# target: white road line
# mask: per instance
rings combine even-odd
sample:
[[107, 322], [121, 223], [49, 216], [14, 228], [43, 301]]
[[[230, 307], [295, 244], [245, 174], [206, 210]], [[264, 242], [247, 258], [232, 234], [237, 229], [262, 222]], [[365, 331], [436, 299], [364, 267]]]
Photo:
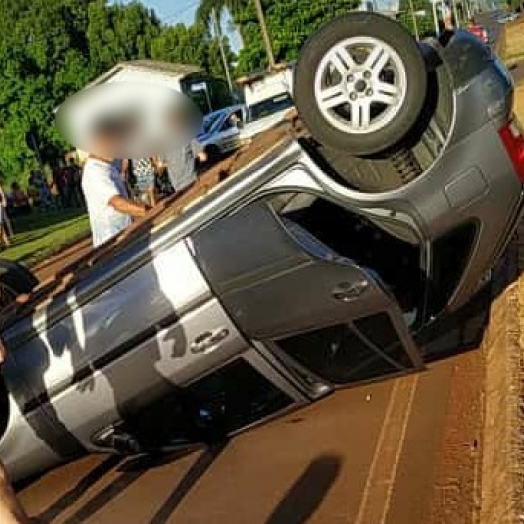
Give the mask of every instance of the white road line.
[[355, 524], [382, 524], [386, 522], [401, 454], [406, 435], [406, 431], [419, 378], [419, 374], [414, 374], [395, 381], [388, 406], [364, 491]]

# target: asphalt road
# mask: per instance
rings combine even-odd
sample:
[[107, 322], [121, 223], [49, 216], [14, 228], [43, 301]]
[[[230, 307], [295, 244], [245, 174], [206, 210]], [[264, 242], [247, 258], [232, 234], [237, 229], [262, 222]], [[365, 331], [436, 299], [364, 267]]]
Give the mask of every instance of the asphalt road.
[[467, 425], [466, 420], [479, 420], [479, 407], [475, 405], [481, 382], [482, 370], [480, 355], [476, 351], [437, 363], [422, 374], [339, 392], [318, 404], [238, 437], [221, 449], [198, 452], [182, 457], [172, 456], [155, 463], [119, 460], [113, 457], [91, 456], [49, 473], [22, 491], [21, 498], [27, 510], [41, 522], [66, 523], [194, 524], [201, 523], [255, 524], [344, 523], [371, 524], [470, 523], [474, 507], [477, 423]]

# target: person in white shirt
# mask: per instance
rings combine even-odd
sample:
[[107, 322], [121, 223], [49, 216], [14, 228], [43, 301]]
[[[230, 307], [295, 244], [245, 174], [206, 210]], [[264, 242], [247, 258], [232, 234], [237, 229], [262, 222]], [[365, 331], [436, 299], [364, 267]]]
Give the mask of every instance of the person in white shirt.
[[105, 155], [90, 154], [84, 166], [82, 180], [82, 188], [85, 198], [91, 226], [94, 247], [101, 245], [131, 224], [131, 219], [143, 217], [149, 208], [149, 206], [133, 202], [129, 197], [123, 180], [120, 173], [113, 163], [115, 159], [111, 157], [111, 152], [117, 149], [119, 143], [125, 140], [127, 131], [125, 124], [115, 119], [108, 118], [98, 123], [94, 131], [99, 145], [98, 151], [106, 151]]

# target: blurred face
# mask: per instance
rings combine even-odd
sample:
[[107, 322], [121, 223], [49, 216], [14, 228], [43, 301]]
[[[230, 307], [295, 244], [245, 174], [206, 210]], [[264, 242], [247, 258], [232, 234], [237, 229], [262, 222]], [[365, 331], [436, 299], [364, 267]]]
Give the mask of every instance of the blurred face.
[[129, 124], [121, 123], [116, 123], [110, 125], [96, 133], [93, 142], [94, 148], [97, 154], [109, 160], [112, 160], [117, 157], [117, 152], [122, 150], [133, 137], [133, 128]]

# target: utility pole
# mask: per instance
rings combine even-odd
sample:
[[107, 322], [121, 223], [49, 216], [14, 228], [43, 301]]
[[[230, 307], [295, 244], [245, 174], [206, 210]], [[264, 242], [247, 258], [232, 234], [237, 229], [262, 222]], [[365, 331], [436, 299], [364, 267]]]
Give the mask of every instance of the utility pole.
[[455, 29], [461, 28], [460, 27], [460, 22], [458, 14], [457, 5], [456, 0], [450, 0], [452, 4], [453, 16], [455, 20], [455, 25], [454, 23]]
[[439, 21], [437, 9], [437, 0], [431, 0], [433, 16], [435, 27], [435, 33], [437, 37], [439, 36], [440, 32]]
[[231, 94], [233, 91], [233, 86], [230, 74], [228, 61], [226, 53], [224, 47], [223, 38], [221, 30], [220, 23], [218, 16], [217, 10], [213, 7], [212, 14], [213, 21], [215, 28], [215, 34], [218, 41], [222, 59], [227, 81]]
[[261, 3], [261, 0], [252, 0], [254, 1], [261, 30], [264, 43], [268, 57], [269, 61], [269, 65], [272, 70], [276, 66], [275, 61], [268, 32]]
[[419, 39], [419, 33], [418, 28], [415, 11], [414, 12], [413, 0], [409, 0], [409, 6], [411, 13], [413, 23], [414, 27], [415, 35], [417, 42]]

